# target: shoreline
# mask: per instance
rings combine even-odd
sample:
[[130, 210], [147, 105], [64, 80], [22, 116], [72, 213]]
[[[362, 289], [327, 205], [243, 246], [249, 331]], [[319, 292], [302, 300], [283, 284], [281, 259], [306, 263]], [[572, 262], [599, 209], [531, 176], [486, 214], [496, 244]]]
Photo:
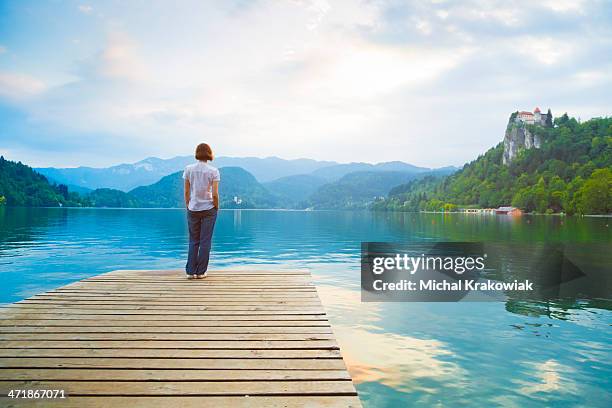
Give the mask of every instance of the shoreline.
[[[428, 214], [461, 214], [473, 216], [496, 216], [513, 217], [513, 218], [525, 216], [551, 216], [580, 218], [584, 217], [597, 218], [612, 218], [612, 214], [584, 214], [580, 215], [576, 214], [572, 215], [557, 213], [548, 214], [544, 213], [524, 213], [520, 216], [513, 216], [505, 214], [485, 213], [470, 213], [455, 211], [394, 211], [382, 210], [360, 209], [299, 209], [277, 208], [222, 208], [218, 211], [273, 211], [296, 212], [361, 212], [384, 213]], [[91, 210], [185, 210], [184, 208], [176, 207], [74, 207], [70, 206], [54, 207], [47, 206], [39, 207], [9, 206], [2, 206], [0, 209], [7, 208], [17, 208], [24, 209], [28, 208], [49, 209], [68, 209]]]

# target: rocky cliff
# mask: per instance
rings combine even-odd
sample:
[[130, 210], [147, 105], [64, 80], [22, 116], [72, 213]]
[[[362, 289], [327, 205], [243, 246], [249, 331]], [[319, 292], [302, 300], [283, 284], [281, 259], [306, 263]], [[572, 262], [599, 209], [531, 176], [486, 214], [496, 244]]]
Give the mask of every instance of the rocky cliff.
[[504, 141], [503, 164], [508, 165], [516, 156], [521, 149], [540, 148], [541, 144], [540, 136], [535, 135], [529, 130], [528, 125], [520, 122], [516, 122], [512, 117], [506, 130]]

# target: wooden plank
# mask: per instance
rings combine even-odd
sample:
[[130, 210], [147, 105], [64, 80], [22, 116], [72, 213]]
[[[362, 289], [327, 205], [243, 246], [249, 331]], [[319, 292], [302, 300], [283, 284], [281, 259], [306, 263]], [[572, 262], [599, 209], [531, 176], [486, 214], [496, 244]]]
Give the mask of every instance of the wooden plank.
[[[185, 271], [173, 269], [171, 270], [116, 270], [96, 275], [102, 277], [109, 276], [116, 277], [129, 276], [127, 277], [144, 276], [170, 276], [168, 277], [185, 276]], [[303, 275], [310, 276], [310, 272], [306, 271], [292, 270], [248, 270], [226, 269], [207, 272], [210, 275], [223, 275], [228, 276], [244, 274], [249, 275], [267, 275], [271, 274], [278, 275]]]
[[68, 327], [72, 326], [85, 327], [103, 327], [128, 325], [130, 327], [153, 327], [157, 326], [170, 327], [218, 327], [222, 328], [231, 327], [329, 327], [329, 323], [326, 318], [298, 320], [271, 320], [255, 319], [247, 320], [225, 319], [221, 320], [217, 319], [201, 320], [158, 319], [154, 320], [148, 319], [131, 320], [121, 319], [116, 319], [112, 316], [108, 316], [103, 319], [78, 319], [69, 316], [63, 319], [49, 319], [45, 317], [34, 319], [0, 319], [0, 327], [38, 326], [53, 327]]
[[309, 279], [284, 279], [274, 278], [266, 279], [252, 278], [230, 279], [222, 279], [210, 277], [200, 280], [191, 280], [187, 278], [174, 280], [154, 280], [150, 279], [144, 280], [84, 280], [67, 286], [72, 287], [88, 285], [111, 286], [125, 285], [140, 286], [144, 286], [159, 285], [163, 287], [194, 287], [196, 288], [213, 284], [222, 286], [227, 285], [258, 286], [299, 286], [310, 287], [314, 286]]
[[[286, 299], [295, 300], [307, 300], [318, 301], [318, 295], [314, 292], [306, 294], [298, 293], [287, 294], [283, 293], [279, 294], [261, 293], [263, 294], [247, 293], [198, 293], [189, 295], [185, 294], [180, 295], [164, 293], [155, 296], [156, 299], [163, 300], [215, 300], [234, 301], [251, 300], [282, 300]], [[110, 294], [91, 292], [69, 292], [57, 293], [49, 292], [34, 296], [30, 299], [62, 299], [66, 298], [89, 299], [103, 299], [109, 297], [116, 299], [152, 299], [151, 295], [143, 293], [108, 293]]]
[[109, 301], [105, 302], [27, 302], [17, 303], [8, 307], [15, 308], [42, 309], [50, 310], [48, 308], [60, 307], [64, 310], [69, 307], [80, 309], [111, 309], [164, 310], [268, 310], [311, 310], [324, 311], [321, 305], [313, 302], [293, 304], [286, 302], [278, 302], [275, 304], [246, 303], [230, 304], [186, 304], [160, 303], [160, 304], [140, 302], [134, 302]]
[[15, 389], [64, 389], [68, 395], [80, 396], [95, 395], [109, 396], [150, 395], [184, 396], [186, 395], [205, 396], [209, 395], [213, 396], [276, 395], [335, 395], [354, 396], [356, 393], [351, 381], [322, 381], [264, 381], [258, 382], [250, 381], [178, 382], [169, 381], [159, 382], [137, 381], [51, 381], [0, 381], [0, 394], [7, 395], [8, 390]]
[[[269, 291], [257, 292], [242, 292], [231, 291], [227, 293], [219, 291], [197, 291], [190, 294], [184, 291], [180, 294], [168, 293], [160, 293], [157, 297], [164, 298], [181, 298], [185, 297], [192, 298], [227, 298], [232, 299], [251, 298], [255, 299], [278, 298], [303, 298], [319, 300], [316, 291], [285, 293], [287, 292], [273, 292]], [[83, 290], [76, 291], [62, 290], [57, 289], [36, 295], [31, 298], [64, 297], [101, 297], [110, 296], [119, 298], [124, 297], [129, 297], [146, 298], [150, 296], [150, 293], [127, 292], [113, 292], [103, 291], [103, 292]]]
[[6, 333], [109, 333], [191, 333], [195, 334], [199, 333], [208, 334], [216, 333], [235, 334], [271, 334], [282, 333], [287, 334], [294, 333], [317, 334], [332, 334], [331, 327], [327, 326], [315, 327], [295, 327], [291, 326], [279, 327], [265, 327], [257, 326], [235, 327], [231, 326], [227, 327], [209, 326], [205, 327], [199, 326], [182, 327], [170, 326], [137, 327], [129, 326], [84, 326], [79, 325], [75, 326], [53, 326], [41, 325], [39, 326], [0, 326], [0, 335]]
[[296, 278], [291, 278], [285, 279], [281, 277], [257, 278], [225, 279], [218, 279], [209, 277], [202, 279], [189, 279], [185, 277], [175, 280], [156, 279], [138, 280], [102, 280], [80, 281], [68, 284], [66, 287], [71, 287], [91, 285], [109, 286], [124, 285], [145, 285], [176, 286], [198, 288], [216, 285], [224, 286], [238, 284], [242, 285], [267, 286], [271, 285], [284, 286], [302, 286], [305, 288], [310, 288], [314, 287], [313, 283], [308, 279]]
[[252, 312], [257, 311], [271, 311], [286, 314], [294, 314], [288, 312], [294, 312], [298, 314], [325, 314], [324, 309], [319, 305], [318, 307], [297, 305], [220, 305], [164, 305], [132, 304], [119, 303], [111, 304], [79, 304], [61, 302], [56, 304], [25, 303], [21, 303], [6, 307], [5, 310], [40, 310], [44, 312], [49, 311], [51, 307], [55, 306], [63, 311], [86, 311], [93, 310], [104, 312], [111, 310], [120, 312], [137, 310], [140, 311], [157, 311], [162, 312], [166, 311], [176, 313], [186, 314], [191, 311], [219, 311], [223, 312], [244, 311]]
[[133, 282], [80, 282], [77, 284], [72, 284], [65, 287], [65, 289], [72, 289], [95, 288], [105, 289], [112, 288], [122, 288], [155, 289], [155, 290], [167, 288], [176, 289], [199, 290], [215, 288], [224, 289], [232, 289], [236, 288], [253, 289], [267, 288], [272, 289], [286, 289], [298, 291], [301, 290], [313, 290], [315, 286], [310, 283], [307, 284], [299, 281], [278, 283], [278, 281], [263, 281], [253, 280], [252, 282], [244, 281], [219, 281], [215, 282], [202, 280], [187, 280], [183, 283], [179, 282], [174, 283], [152, 282], [143, 282], [139, 283]]
[[315, 287], [311, 284], [305, 284], [301, 282], [294, 283], [290, 282], [279, 283], [278, 281], [262, 282], [263, 281], [243, 282], [226, 281], [214, 283], [206, 280], [186, 280], [186, 283], [181, 283], [165, 284], [152, 282], [139, 284], [129, 283], [109, 283], [101, 282], [97, 283], [89, 282], [80, 282], [64, 286], [67, 288], [99, 288], [106, 289], [110, 288], [115, 289], [129, 288], [150, 289], [174, 289], [181, 290], [185, 289], [196, 290], [203, 288], [223, 288], [234, 289], [238, 288], [247, 289], [257, 289], [261, 288], [268, 289], [274, 289], [305, 290]]
[[273, 305], [282, 305], [287, 304], [306, 305], [310, 304], [320, 306], [320, 302], [314, 298], [304, 299], [283, 298], [279, 297], [275, 298], [239, 298], [229, 297], [221, 298], [217, 297], [199, 298], [158, 298], [154, 296], [132, 297], [120, 297], [100, 296], [96, 297], [68, 296], [58, 296], [56, 297], [34, 297], [27, 300], [23, 300], [16, 304], [39, 303], [49, 304], [58, 303], [91, 304], [110, 303], [119, 303], [124, 302], [129, 304], [134, 303], [145, 303], [149, 305], [159, 304], [164, 305], [200, 304], [215, 305], [250, 304], [264, 305], [268, 304]]
[[64, 294], [68, 293], [81, 294], [87, 293], [109, 295], [115, 295], [116, 293], [154, 295], [152, 296], [163, 295], [175, 296], [180, 295], [209, 295], [213, 294], [226, 295], [256, 295], [265, 294], [284, 295], [288, 297], [304, 295], [311, 295], [316, 294], [316, 291], [307, 288], [291, 291], [284, 289], [269, 288], [255, 289], [240, 291], [233, 289], [224, 289], [220, 288], [216, 289], [211, 287], [204, 287], [193, 290], [174, 290], [158, 288], [159, 289], [146, 289], [148, 290], [124, 288], [126, 289], [116, 290], [85, 288], [81, 289], [57, 289], [51, 293], [57, 293]]
[[[220, 293], [237, 293], [234, 287], [227, 285], [220, 286], [216, 285], [202, 285], [194, 283], [186, 286], [185, 288], [176, 288], [183, 293], [203, 293], [207, 292]], [[310, 293], [316, 292], [316, 288], [309, 286], [299, 286], [292, 289], [284, 287], [277, 288], [273, 287], [257, 287], [245, 288], [244, 292], [255, 293], [285, 293], [289, 290], [293, 293], [303, 292]], [[78, 287], [64, 287], [56, 289], [52, 292], [90, 291], [112, 292], [115, 290], [103, 286], [101, 287], [90, 285]], [[124, 290], [129, 291], [133, 287], [135, 291], [144, 291], [156, 293], [159, 292], [165, 292], [168, 288], [160, 285], [149, 288], [145, 288], [138, 286], [130, 285], [124, 285]]]
[[306, 321], [323, 321], [327, 322], [325, 315], [300, 315], [266, 314], [261, 315], [250, 313], [240, 315], [236, 314], [232, 315], [222, 314], [191, 314], [187, 315], [167, 314], [163, 315], [157, 314], [116, 314], [118, 315], [91, 313], [87, 314], [75, 313], [63, 313], [59, 311], [45, 313], [20, 311], [22, 312], [0, 313], [0, 323], [5, 319], [13, 320], [16, 319], [40, 319], [49, 321], [54, 320], [70, 320], [77, 319], [94, 320], [99, 319], [103, 320], [130, 321], [130, 325], [134, 321], [171, 321], [175, 322], [184, 321], [196, 322], [203, 321], [219, 321], [223, 322], [238, 321], [281, 321], [286, 320], [295, 321], [299, 320]]
[[4, 313], [8, 316], [27, 313], [46, 314], [58, 314], [56, 313], [75, 315], [135, 315], [139, 316], [148, 315], [162, 315], [190, 317], [193, 316], [210, 316], [217, 315], [224, 316], [241, 315], [246, 316], [265, 315], [269, 316], [288, 315], [325, 315], [324, 309], [320, 308], [306, 310], [298, 308], [290, 310], [251, 310], [251, 308], [244, 308], [244, 310], [232, 310], [204, 308], [197, 310], [157, 310], [145, 307], [140, 308], [136, 307], [130, 308], [126, 306], [108, 309], [98, 308], [94, 307], [90, 308], [82, 307], [62, 307], [57, 309], [49, 310], [50, 308], [30, 306], [12, 306], [10, 307], [0, 308], [0, 313]]
[[81, 282], [65, 286], [68, 288], [99, 287], [97, 288], [120, 287], [151, 288], [162, 288], [195, 289], [215, 287], [250, 287], [255, 289], [260, 287], [279, 288], [288, 288], [296, 290], [305, 289], [310, 289], [315, 286], [310, 282], [300, 280], [284, 281], [280, 282], [277, 280], [264, 281], [255, 279], [239, 281], [233, 280], [209, 280], [207, 278], [200, 280], [189, 280], [173, 282], [149, 281], [136, 282], [136, 281], [127, 282], [121, 281], [112, 282], [112, 281]]
[[[22, 357], [19, 361], [23, 364], [31, 364], [28, 366], [41, 367], [35, 364], [43, 364], [39, 360], [44, 357], [59, 357], [58, 363], [63, 364], [61, 358], [79, 358], [78, 361], [91, 358], [117, 358], [147, 358], [164, 360], [177, 358], [182, 359], [229, 359], [224, 361], [228, 364], [234, 359], [336, 359], [342, 357], [337, 349], [312, 349], [304, 350], [282, 349], [278, 350], [272, 349], [253, 350], [243, 349], [98, 349], [58, 348], [54, 349], [46, 348], [29, 348], [25, 349], [0, 349], [0, 358]], [[2, 363], [7, 364], [3, 358]]]
[[339, 349], [335, 340], [309, 340], [303, 341], [297, 340], [293, 341], [271, 340], [225, 340], [221, 341], [179, 340], [168, 341], [158, 340], [145, 341], [135, 340], [51, 340], [47, 341], [41, 340], [30, 340], [26, 342], [20, 341], [0, 340], [0, 348], [11, 348], [15, 349], [38, 348], [126, 348], [130, 349], [147, 348], [178, 348], [201, 349]]
[[237, 277], [233, 277], [213, 275], [209, 275], [201, 281], [193, 281], [189, 280], [187, 275], [180, 277], [172, 278], [164, 277], [154, 278], [150, 277], [134, 278], [90, 278], [79, 281], [81, 283], [90, 283], [103, 282], [120, 283], [124, 282], [129, 283], [152, 283], [171, 284], [176, 283], [187, 284], [200, 283], [204, 281], [208, 283], [215, 282], [260, 282], [289, 283], [297, 282], [311, 286], [311, 281], [309, 276], [298, 276], [290, 277], [286, 275], [256, 275], [248, 276], [244, 275]]
[[106, 308], [141, 307], [148, 308], [152, 310], [215, 310], [213, 308], [218, 308], [218, 310], [242, 310], [246, 308], [262, 308], [258, 310], [289, 310], [297, 308], [306, 309], [314, 309], [323, 310], [320, 304], [313, 302], [302, 302], [280, 301], [261, 302], [253, 301], [241, 302], [195, 301], [170, 302], [150, 300], [146, 301], [99, 300], [95, 301], [77, 301], [38, 301], [24, 302], [14, 305], [14, 307], [25, 307], [44, 308], [48, 309], [55, 308], [74, 307], [82, 309], [85, 308]]
[[108, 369], [50, 369], [46, 368], [12, 369], [0, 368], [0, 381], [13, 381], [17, 380], [30, 381], [79, 381], [85, 379], [91, 381], [232, 381], [247, 381], [260, 380], [264, 381], [283, 380], [310, 380], [314, 381], [321, 380], [351, 380], [346, 370], [264, 370], [243, 369], [231, 370], [225, 369], [213, 370], [197, 369], [193, 370], [185, 369], [176, 370], [166, 369], [118, 369], [114, 368]]
[[217, 396], [198, 397], [194, 396], [186, 397], [159, 397], [151, 396], [129, 397], [70, 397], [66, 399], [46, 400], [13, 400], [6, 398], [0, 398], [0, 406], [8, 408], [32, 407], [57, 408], [98, 408], [119, 407], [142, 408], [167, 408], [171, 407], [192, 408], [250, 408], [255, 407], [278, 408], [300, 408], [304, 407], [315, 408], [357, 408], [361, 406], [358, 396], [252, 396], [223, 397]]
[[109, 306], [120, 306], [124, 305], [129, 306], [172, 306], [177, 307], [186, 306], [208, 306], [213, 307], [230, 306], [255, 307], [259, 306], [276, 307], [280, 307], [284, 306], [291, 307], [303, 307], [307, 308], [322, 307], [318, 302], [311, 301], [271, 300], [266, 301], [248, 300], [244, 301], [194, 300], [166, 301], [149, 298], [141, 300], [107, 299], [85, 300], [39, 300], [23, 301], [15, 306], [38, 305], [43, 305], [48, 308], [52, 307], [69, 305], [78, 306]]
[[341, 370], [345, 369], [343, 360], [338, 358], [324, 359], [318, 359], [274, 358], [270, 359], [260, 358], [230, 358], [224, 359], [216, 358], [102, 358], [44, 357], [46, 358], [0, 358], [3, 368], [61, 368], [116, 369], [120, 368], [129, 369], [156, 369], [211, 370], [225, 369], [278, 370]]
[[310, 283], [306, 283], [301, 281], [291, 281], [279, 283], [278, 280], [268, 281], [255, 280], [249, 281], [209, 281], [203, 282], [204, 280], [187, 280], [183, 283], [179, 282], [170, 283], [166, 282], [107, 282], [103, 281], [99, 282], [81, 282], [65, 286], [68, 288], [81, 288], [85, 287], [100, 288], [150, 288], [157, 289], [161, 288], [184, 289], [189, 289], [196, 290], [200, 288], [208, 288], [213, 287], [226, 288], [273, 288], [285, 288], [297, 290], [308, 289], [314, 286]]
[[73, 297], [97, 297], [110, 296], [114, 298], [130, 297], [141, 298], [147, 298], [158, 293], [160, 294], [160, 298], [180, 298], [185, 297], [198, 299], [199, 298], [218, 298], [230, 300], [235, 299], [239, 300], [243, 298], [258, 299], [298, 299], [319, 300], [316, 291], [239, 291], [234, 290], [226, 291], [212, 291], [207, 288], [202, 290], [192, 291], [183, 290], [178, 293], [172, 290], [166, 291], [155, 291], [155, 292], [133, 289], [135, 290], [128, 289], [116, 291], [98, 290], [88, 290], [56, 291], [38, 295], [31, 299], [40, 299]]
[[330, 340], [334, 338], [333, 334], [297, 333], [188, 333], [151, 333], [143, 332], [129, 333], [125, 332], [115, 333], [108, 332], [92, 333], [52, 333], [45, 332], [41, 333], [0, 333], [0, 345], [2, 341], [46, 341], [67, 340], [71, 341], [84, 340], [101, 341], [112, 340], [139, 341], [162, 340], [167, 341], [171, 340], [188, 341], [192, 340], [203, 341], [213, 341], [224, 340], [231, 341], [246, 340], [295, 341], [320, 340]]

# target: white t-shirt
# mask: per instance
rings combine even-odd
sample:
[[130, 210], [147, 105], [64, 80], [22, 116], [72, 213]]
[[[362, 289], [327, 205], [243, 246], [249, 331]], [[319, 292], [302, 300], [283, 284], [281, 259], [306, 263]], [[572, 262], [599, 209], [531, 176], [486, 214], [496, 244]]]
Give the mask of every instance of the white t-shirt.
[[199, 162], [186, 166], [183, 175], [183, 179], [189, 180], [190, 184], [190, 200], [188, 204], [188, 209], [192, 211], [199, 211], [208, 210], [214, 207], [213, 202], [212, 191], [213, 181], [220, 181], [220, 175], [218, 169], [203, 161], [197, 161]]

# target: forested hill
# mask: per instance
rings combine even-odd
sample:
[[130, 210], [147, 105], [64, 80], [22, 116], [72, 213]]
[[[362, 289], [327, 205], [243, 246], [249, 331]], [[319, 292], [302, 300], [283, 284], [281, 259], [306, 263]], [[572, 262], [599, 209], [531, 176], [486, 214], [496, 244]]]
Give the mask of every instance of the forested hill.
[[[173, 208], [184, 208], [184, 181], [182, 177], [182, 172], [177, 172], [165, 177], [153, 184], [136, 188], [127, 193], [119, 190], [111, 189], [97, 189], [87, 195], [88, 205], [96, 207]], [[222, 181], [222, 185], [220, 189], [220, 208], [272, 208], [275, 204], [275, 199], [261, 184], [257, 182], [253, 175], [240, 167], [224, 167], [219, 169]], [[240, 199], [239, 203], [233, 199]]]
[[0, 156], [0, 205], [33, 207], [44, 206], [54, 206], [67, 205], [71, 206], [80, 205], [80, 197], [75, 193], [69, 193], [66, 185], [55, 185], [48, 182], [47, 178], [37, 173], [30, 167], [19, 162], [15, 162], [7, 160]]
[[[275, 199], [255, 178], [252, 174], [239, 167], [223, 167], [219, 169], [222, 182], [220, 189], [220, 208], [272, 208], [275, 204]], [[159, 182], [147, 186], [139, 187], [126, 194], [134, 199], [139, 207], [184, 208], [184, 182], [181, 171], [162, 178]], [[239, 204], [233, 198], [242, 200]]]
[[325, 184], [321, 186], [306, 200], [307, 206], [317, 209], [365, 209], [372, 204], [376, 197], [385, 196], [394, 187], [425, 176], [435, 174], [448, 174], [455, 170], [451, 168], [422, 173], [399, 171], [364, 171], [349, 173], [337, 181]]
[[[9, 161], [0, 156], [0, 206], [53, 207], [64, 206], [81, 207], [145, 208], [149, 207], [170, 208], [183, 208], [184, 201], [182, 172], [177, 172], [163, 178], [154, 184], [137, 188], [127, 193], [116, 189], [104, 188], [94, 190], [82, 195], [69, 191], [65, 184], [50, 184], [46, 177], [38, 173], [30, 167], [19, 162]], [[224, 184], [220, 190], [221, 208], [273, 208], [276, 204], [276, 197], [267, 191], [249, 172], [237, 167], [223, 167], [220, 171]], [[235, 202], [234, 197], [241, 198], [239, 203]]]
[[553, 128], [534, 126], [528, 128], [542, 139], [542, 148], [523, 149], [507, 166], [502, 163], [503, 143], [497, 145], [453, 175], [448, 177], [436, 180], [430, 178], [412, 182], [394, 189], [386, 200], [376, 202], [373, 207], [380, 210], [416, 211], [421, 210], [450, 210], [460, 206], [471, 206], [485, 208], [513, 205], [529, 212], [545, 213], [562, 212], [570, 214], [612, 214], [612, 118], [597, 118], [580, 123], [566, 114], [556, 120]]

